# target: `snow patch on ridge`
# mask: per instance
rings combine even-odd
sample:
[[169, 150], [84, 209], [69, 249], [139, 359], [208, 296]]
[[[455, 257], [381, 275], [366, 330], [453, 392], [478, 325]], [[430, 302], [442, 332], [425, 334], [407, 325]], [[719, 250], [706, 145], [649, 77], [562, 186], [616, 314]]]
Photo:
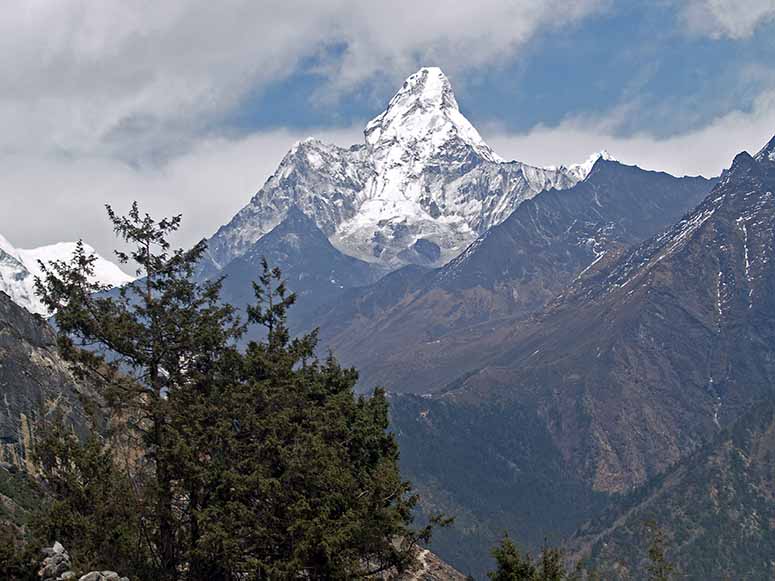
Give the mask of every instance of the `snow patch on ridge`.
[[[76, 247], [76, 242], [64, 242], [31, 249], [17, 249], [6, 239], [0, 235], [0, 290], [9, 295], [13, 301], [31, 312], [45, 316], [50, 314], [35, 294], [34, 283], [36, 276], [43, 276], [39, 261], [45, 264], [60, 260], [67, 261], [71, 259]], [[135, 279], [124, 272], [115, 264], [98, 255], [94, 265], [94, 276], [92, 280], [111, 287], [121, 286]], [[91, 246], [84, 244], [84, 249], [87, 254], [97, 254]]]
[[602, 150], [591, 155], [585, 162], [568, 166], [567, 170], [580, 181], [584, 180], [588, 177], [594, 166], [599, 160], [610, 161], [619, 161], [606, 150]]
[[567, 166], [563, 165], [559, 166], [546, 166], [545, 169], [550, 170], [564, 170], [572, 176], [578, 181], [583, 181], [588, 177], [596, 163], [600, 160], [617, 162], [619, 160], [606, 150], [604, 149], [591, 155], [583, 163], [572, 164]]
[[[42, 274], [39, 261], [45, 264], [56, 261], [70, 261], [77, 246], [77, 242], [62, 242], [31, 249], [19, 249], [18, 252], [22, 262], [35, 277]], [[94, 275], [93, 280], [112, 287], [122, 286], [135, 279], [124, 272], [114, 263], [97, 254], [93, 247], [87, 244], [83, 244], [86, 255], [96, 254], [97, 258], [94, 264]]]

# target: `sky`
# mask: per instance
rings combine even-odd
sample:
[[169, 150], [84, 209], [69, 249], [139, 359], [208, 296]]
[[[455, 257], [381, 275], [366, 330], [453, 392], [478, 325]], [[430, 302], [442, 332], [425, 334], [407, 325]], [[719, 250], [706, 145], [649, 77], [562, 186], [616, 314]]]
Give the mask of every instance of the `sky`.
[[210, 235], [252, 197], [295, 141], [312, 135], [344, 146], [362, 142], [365, 122], [380, 113], [406, 77], [422, 66], [440, 66], [451, 80], [461, 109], [500, 156], [542, 166], [578, 162], [604, 148], [624, 162], [681, 175], [718, 175], [740, 150], [757, 151], [775, 132], [775, 0], [488, 0], [444, 2], [437, 0], [221, 0], [7, 0], [0, 21], [0, 233], [21, 248], [83, 238], [108, 257], [115, 243], [103, 213], [106, 202], [122, 212], [134, 199], [156, 216], [183, 213], [184, 223], [176, 242], [184, 246]]

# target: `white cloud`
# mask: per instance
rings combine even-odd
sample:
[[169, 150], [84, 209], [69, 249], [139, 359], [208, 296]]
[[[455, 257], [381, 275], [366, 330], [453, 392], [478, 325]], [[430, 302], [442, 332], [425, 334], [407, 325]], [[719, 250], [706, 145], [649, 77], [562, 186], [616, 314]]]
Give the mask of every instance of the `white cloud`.
[[0, 34], [0, 152], [63, 151], [73, 155], [94, 154], [130, 158], [160, 150], [185, 150], [192, 135], [235, 106], [247, 93], [292, 73], [302, 58], [319, 57], [334, 89], [347, 91], [377, 73], [395, 80], [430, 62], [466, 69], [495, 61], [512, 53], [541, 28], [565, 24], [588, 15], [609, 0], [488, 0], [442, 3], [432, 0], [394, 0], [390, 2], [364, 2], [360, 0], [226, 0], [218, 3], [207, 0], [99, 0], [12, 0], [4, 4]]
[[743, 39], [751, 36], [759, 26], [775, 20], [775, 0], [700, 0], [689, 0], [683, 14], [685, 20], [691, 31], [696, 33], [705, 34], [718, 38], [725, 37], [733, 39]]
[[482, 133], [490, 144], [501, 156], [540, 165], [551, 165], [579, 162], [595, 151], [606, 149], [622, 162], [639, 165], [644, 168], [665, 171], [677, 175], [696, 175], [715, 176], [728, 167], [736, 154], [745, 150], [755, 154], [775, 133], [775, 90], [758, 96], [751, 111], [734, 111], [718, 118], [702, 128], [666, 138], [658, 138], [645, 133], [623, 136], [616, 132], [616, 113], [611, 118], [593, 119], [570, 119], [554, 127], [539, 126], [527, 133], [516, 135], [505, 133], [496, 127], [484, 128]]
[[[299, 135], [281, 130], [240, 138], [218, 136], [218, 121], [251, 93], [293, 73], [304, 59], [311, 59], [328, 78], [327, 87], [331, 93], [347, 92], [376, 77], [392, 84], [423, 64], [440, 64], [456, 72], [509, 58], [539, 30], [574, 22], [605, 6], [609, 0], [488, 0], [442, 3], [432, 0], [395, 0], [389, 2], [286, 0], [164, 0], [10, 0], [4, 4], [0, 28], [0, 184], [3, 211], [0, 215], [0, 231], [21, 247], [83, 236], [103, 254], [111, 247], [111, 233], [104, 223], [102, 205], [109, 202], [121, 208], [136, 198], [157, 215], [183, 211], [186, 219], [179, 243], [186, 244], [212, 232], [248, 200]], [[361, 141], [360, 128], [319, 135], [351, 143]]]
[[[104, 204], [111, 204], [120, 212], [126, 211], [132, 201], [137, 200], [143, 209], [157, 216], [184, 213], [182, 229], [173, 241], [178, 245], [187, 246], [212, 233], [236, 213], [275, 169], [292, 144], [308, 135], [282, 131], [271, 131], [235, 140], [213, 139], [200, 141], [187, 153], [160, 167], [134, 167], [117, 160], [93, 157], [71, 158], [48, 156], [17, 155], [0, 157], [0, 191], [2, 195], [2, 211], [0, 215], [0, 232], [17, 247], [32, 247], [59, 241], [83, 238], [105, 256], [111, 256], [116, 242], [105, 215]], [[363, 139], [359, 128], [315, 132], [321, 139], [347, 146]]]
[[[0, 231], [20, 247], [83, 237], [106, 255], [112, 247], [112, 235], [104, 219], [102, 205], [107, 202], [124, 209], [135, 198], [156, 215], [184, 212], [185, 224], [177, 243], [188, 244], [210, 233], [232, 216], [272, 172], [293, 141], [311, 134], [346, 145], [361, 141], [360, 127], [335, 131], [270, 131], [244, 137], [213, 137], [212, 126], [251, 92], [295, 72], [303, 59], [312, 58], [328, 78], [328, 91], [336, 94], [359, 88], [364, 81], [379, 78], [392, 85], [421, 65], [442, 65], [454, 80], [468, 70], [508, 60], [539, 31], [572, 23], [606, 8], [611, 0], [488, 0], [440, 3], [436, 0], [395, 0], [389, 3], [354, 0], [226, 0], [216, 3], [205, 0], [100, 0], [10, 0], [0, 21], [0, 193], [2, 200]], [[775, 95], [762, 95], [751, 112], [734, 112], [697, 131], [663, 140], [646, 135], [618, 136], [623, 107], [604, 119], [571, 119], [556, 127], [538, 127], [526, 134], [512, 135], [485, 126], [483, 133], [501, 154], [537, 164], [572, 163], [605, 146], [623, 161], [680, 174], [717, 174], [740, 149], [755, 149], [775, 132]], [[750, 0], [742, 11], [730, 0], [679, 0], [689, 3], [685, 16], [692, 29], [719, 36], [743, 37], [773, 15], [773, 1]], [[170, 155], [154, 167], [126, 164], [126, 160], [146, 159], [161, 151]]]

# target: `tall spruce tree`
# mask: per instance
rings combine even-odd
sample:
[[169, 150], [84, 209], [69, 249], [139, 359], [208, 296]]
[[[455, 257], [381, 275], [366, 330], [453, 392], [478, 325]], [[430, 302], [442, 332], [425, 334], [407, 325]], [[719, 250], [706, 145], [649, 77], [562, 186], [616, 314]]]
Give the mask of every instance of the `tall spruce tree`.
[[147, 214], [142, 214], [135, 202], [127, 216], [119, 216], [108, 205], [107, 210], [116, 235], [132, 249], [128, 252], [116, 252], [121, 263], [135, 262], [139, 280], [121, 288], [117, 294], [107, 294], [100, 285], [92, 282], [95, 257], [87, 254], [79, 243], [71, 262], [56, 262], [49, 266], [43, 265], [43, 277], [36, 282], [37, 291], [44, 303], [56, 315], [61, 352], [78, 367], [80, 374], [101, 378], [106, 401], [114, 413], [128, 414], [126, 420], [142, 435], [140, 464], [150, 465], [143, 483], [144, 506], [153, 505], [152, 512], [143, 516], [160, 579], [176, 579], [181, 565], [179, 491], [175, 489], [175, 469], [179, 460], [176, 440], [170, 432], [170, 425], [178, 411], [174, 406], [175, 395], [217, 367], [213, 363], [230, 351], [242, 331], [231, 306], [219, 303], [221, 280], [199, 284], [194, 279], [194, 269], [207, 248], [203, 241], [188, 250], [170, 251], [168, 236], [179, 228], [181, 216], [156, 221]]
[[[413, 565], [416, 543], [429, 539], [431, 528], [412, 529], [412, 514], [417, 498], [398, 472], [398, 447], [388, 429], [388, 401], [380, 389], [371, 398], [355, 397], [356, 371], [341, 368], [331, 356], [320, 362], [315, 353], [317, 333], [291, 339], [285, 316], [296, 297], [288, 292], [279, 271], [265, 263], [255, 286], [256, 304], [247, 309], [248, 323], [265, 327], [265, 339], [237, 349], [245, 328], [231, 306], [220, 301], [221, 281], [197, 282], [193, 273], [206, 248], [203, 242], [188, 250], [171, 251], [167, 236], [179, 227], [180, 217], [156, 221], [134, 205], [126, 217], [107, 210], [116, 233], [133, 250], [117, 253], [121, 262], [139, 264], [137, 281], [110, 293], [92, 282], [94, 259], [79, 245], [71, 263], [58, 262], [46, 268], [36, 287], [44, 302], [56, 315], [61, 350], [81, 375], [98, 379], [112, 429], [103, 441], [107, 454], [124, 460], [115, 464], [124, 471], [139, 512], [133, 537], [143, 543], [148, 573], [130, 572], [142, 578], [205, 580], [309, 578], [314, 579], [356, 579], [387, 571], [401, 571]], [[70, 494], [68, 487], [58, 487], [61, 498]], [[78, 517], [92, 518], [86, 509]]]
[[[249, 321], [265, 327], [267, 340], [249, 344], [244, 361], [244, 378], [224, 399], [231, 408], [219, 414], [232, 459], [224, 478], [231, 484], [217, 510], [229, 505], [232, 519], [228, 526], [244, 531], [238, 550], [239, 569], [249, 571], [260, 579], [290, 578], [302, 571], [312, 579], [354, 579], [392, 570], [403, 570], [412, 564], [416, 542], [429, 538], [430, 528], [414, 531], [409, 528], [417, 497], [411, 494], [411, 485], [401, 479], [398, 467], [398, 447], [392, 434], [388, 433], [388, 405], [384, 391], [378, 390], [369, 398], [353, 396], [358, 373], [341, 367], [331, 356], [320, 362], [315, 354], [317, 332], [291, 340], [286, 321], [287, 309], [294, 303], [295, 295], [288, 293], [279, 271], [265, 263], [255, 290], [258, 303], [248, 309]], [[210, 526], [222, 527], [209, 517]]]

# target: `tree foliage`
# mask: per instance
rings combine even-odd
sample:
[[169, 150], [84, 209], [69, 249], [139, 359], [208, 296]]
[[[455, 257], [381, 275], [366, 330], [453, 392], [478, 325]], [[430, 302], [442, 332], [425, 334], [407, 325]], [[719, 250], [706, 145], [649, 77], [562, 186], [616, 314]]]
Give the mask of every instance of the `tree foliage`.
[[19, 529], [9, 522], [0, 522], [0, 579], [8, 581], [32, 581], [38, 578], [34, 573], [35, 559], [30, 546], [23, 543]]
[[38, 548], [51, 545], [51, 540], [59, 540], [68, 548], [71, 556], [82, 571], [113, 569], [132, 571], [141, 574], [147, 572], [148, 554], [143, 541], [141, 515], [146, 511], [136, 503], [143, 502], [134, 492], [128, 472], [121, 470], [112, 450], [94, 433], [82, 442], [57, 417], [43, 426], [42, 435], [37, 447], [36, 460], [42, 477], [48, 485], [50, 499], [46, 502], [45, 511], [33, 518], [30, 527]]
[[[287, 311], [295, 302], [279, 271], [264, 263], [254, 287], [256, 299], [242, 323], [235, 308], [220, 301], [221, 280], [198, 282], [194, 273], [207, 248], [203, 241], [189, 250], [170, 250], [168, 238], [180, 225], [180, 217], [155, 221], [134, 204], [126, 217], [107, 210], [116, 233], [131, 250], [117, 253], [121, 262], [138, 264], [138, 280], [111, 293], [92, 282], [95, 259], [79, 244], [71, 263], [59, 262], [45, 268], [36, 288], [48, 308], [56, 313], [60, 349], [81, 376], [98, 381], [107, 427], [85, 443], [55, 429], [41, 444], [45, 479], [54, 499], [49, 508], [47, 533], [67, 539], [72, 555], [83, 564], [101, 564], [107, 556], [131, 568], [134, 577], [165, 580], [272, 579], [303, 577], [311, 579], [355, 579], [390, 570], [401, 571], [413, 565], [416, 543], [429, 539], [431, 528], [412, 529], [412, 514], [417, 498], [398, 472], [398, 447], [388, 429], [388, 401], [380, 389], [369, 397], [355, 397], [356, 371], [342, 368], [331, 355], [321, 361], [316, 354], [317, 332], [292, 339], [286, 324]], [[265, 338], [242, 347], [239, 342], [249, 324], [265, 328]], [[110, 497], [126, 499], [111, 507]]]
[[563, 551], [545, 544], [538, 559], [534, 561], [528, 553], [522, 554], [507, 535], [492, 551], [497, 567], [495, 571], [488, 574], [492, 581], [563, 581], [569, 577], [565, 567]]
[[492, 554], [496, 562], [496, 570], [487, 574], [492, 581], [599, 581], [601, 578], [597, 570], [588, 568], [584, 562], [578, 561], [573, 569], [568, 569], [566, 556], [563, 550], [545, 543], [537, 560], [533, 559], [528, 553], [521, 553], [517, 547], [509, 537], [505, 536], [499, 545], [493, 548]]
[[649, 581], [669, 581], [673, 578], [674, 568], [667, 558], [666, 553], [666, 548], [667, 542], [665, 533], [661, 528], [657, 527], [655, 522], [649, 521], [644, 525], [650, 537], [650, 541], [648, 549], [649, 564], [647, 569]]

